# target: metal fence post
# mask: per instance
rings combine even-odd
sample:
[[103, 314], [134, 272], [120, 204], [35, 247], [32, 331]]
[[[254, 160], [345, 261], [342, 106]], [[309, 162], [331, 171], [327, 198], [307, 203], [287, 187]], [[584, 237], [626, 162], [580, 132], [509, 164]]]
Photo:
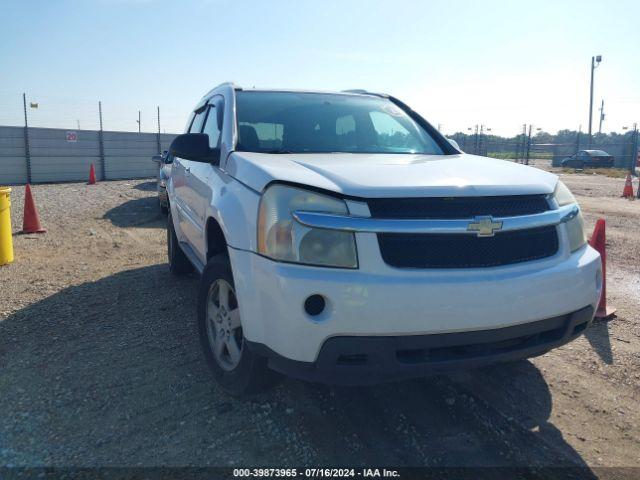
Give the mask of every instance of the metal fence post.
[[99, 112], [99, 131], [98, 133], [99, 147], [100, 163], [102, 180], [106, 180], [106, 174], [105, 157], [104, 148], [103, 129], [103, 125], [102, 110], [101, 101], [98, 102]]
[[522, 156], [521, 158], [523, 165], [525, 161], [526, 145], [526, 124], [523, 124], [523, 131], [522, 135], [521, 140], [522, 141], [518, 140], [518, 151], [519, 153], [521, 149], [521, 154]]
[[531, 144], [532, 124], [529, 124], [529, 126], [528, 135], [525, 140], [526, 142], [526, 153], [525, 164], [529, 166], [530, 152]]
[[[631, 155], [631, 166], [630, 170], [634, 176], [636, 173], [636, 166], [638, 154], [638, 132], [637, 123], [634, 123], [633, 140], [632, 150]], [[640, 186], [639, 188], [639, 194], [640, 192]]]
[[32, 179], [31, 164], [31, 158], [29, 144], [28, 120], [27, 113], [26, 98], [26, 94], [23, 92], [23, 105], [25, 125], [24, 128], [25, 155], [27, 171], [27, 183], [31, 183]]
[[161, 152], [161, 139], [160, 114], [160, 110], [158, 105], [157, 107], [157, 129], [158, 127], [157, 134], [157, 152], [160, 156]]

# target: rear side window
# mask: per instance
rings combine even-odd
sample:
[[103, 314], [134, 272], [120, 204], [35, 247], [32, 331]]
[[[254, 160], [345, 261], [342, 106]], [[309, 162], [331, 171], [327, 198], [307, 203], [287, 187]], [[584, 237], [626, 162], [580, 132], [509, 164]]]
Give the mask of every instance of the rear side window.
[[202, 132], [209, 136], [209, 144], [210, 148], [215, 148], [219, 145], [220, 135], [221, 131], [218, 122], [218, 111], [215, 105], [210, 105], [208, 109], [208, 113], [206, 118], [206, 122]]
[[207, 110], [203, 109], [202, 111], [196, 114], [192, 122], [191, 126], [189, 130], [189, 133], [202, 133], [202, 128], [205, 118]]

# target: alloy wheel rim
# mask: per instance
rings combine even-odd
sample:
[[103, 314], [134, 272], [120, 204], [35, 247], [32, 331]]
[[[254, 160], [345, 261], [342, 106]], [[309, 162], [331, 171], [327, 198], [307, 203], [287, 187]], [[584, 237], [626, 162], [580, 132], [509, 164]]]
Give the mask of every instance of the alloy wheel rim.
[[240, 362], [244, 345], [238, 305], [236, 296], [232, 286], [226, 280], [218, 279], [211, 286], [208, 293], [206, 307], [206, 318], [207, 334], [210, 348], [218, 365], [227, 372], [236, 368]]

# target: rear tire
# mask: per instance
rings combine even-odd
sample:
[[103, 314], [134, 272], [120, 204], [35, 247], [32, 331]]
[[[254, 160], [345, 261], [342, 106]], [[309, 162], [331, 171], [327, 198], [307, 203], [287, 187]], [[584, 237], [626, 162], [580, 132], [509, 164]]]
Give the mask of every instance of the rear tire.
[[266, 359], [255, 354], [249, 349], [244, 339], [237, 298], [229, 259], [227, 255], [221, 254], [210, 259], [203, 271], [198, 298], [198, 326], [201, 345], [207, 362], [216, 380], [227, 393], [237, 396], [259, 392], [273, 385], [278, 380], [278, 375], [268, 367]]
[[172, 274], [177, 276], [186, 274], [193, 271], [193, 266], [180, 247], [175, 231], [171, 212], [169, 211], [167, 218], [167, 248], [169, 269]]

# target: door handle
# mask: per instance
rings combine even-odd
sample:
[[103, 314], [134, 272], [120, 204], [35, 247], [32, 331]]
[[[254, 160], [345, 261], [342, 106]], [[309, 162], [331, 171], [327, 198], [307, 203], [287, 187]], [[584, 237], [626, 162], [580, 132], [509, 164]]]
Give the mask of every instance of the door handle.
[[185, 171], [188, 176], [190, 173], [190, 169], [189, 167], [185, 167]]

